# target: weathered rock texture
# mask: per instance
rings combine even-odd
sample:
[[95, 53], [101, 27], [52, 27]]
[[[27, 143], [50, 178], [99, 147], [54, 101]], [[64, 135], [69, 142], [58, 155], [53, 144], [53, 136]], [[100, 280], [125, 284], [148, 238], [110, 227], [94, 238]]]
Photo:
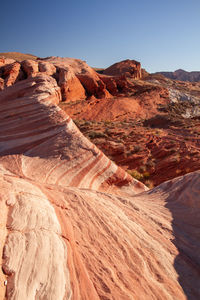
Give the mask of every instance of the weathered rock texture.
[[106, 90], [106, 86], [97, 73], [90, 67], [85, 62], [78, 59], [66, 58], [54, 57], [50, 57], [43, 60], [53, 64], [57, 68], [58, 72], [59, 81], [58, 82], [61, 87], [63, 94], [63, 100], [68, 101], [79, 100], [89, 98], [93, 96], [97, 98], [109, 98], [113, 96]]
[[116, 70], [114, 76], [108, 76], [97, 73], [83, 61], [78, 59], [54, 57], [34, 60], [28, 59], [16, 62], [17, 61], [7, 58], [0, 58], [0, 89], [2, 90], [4, 86], [8, 86], [13, 84], [19, 80], [29, 77], [34, 77], [40, 72], [44, 73], [51, 76], [56, 79], [59, 86], [61, 88], [62, 100], [66, 102], [95, 98], [101, 99], [104, 98], [108, 99], [123, 92], [126, 93], [130, 90], [130, 84], [127, 80], [127, 75], [128, 75], [135, 79], [141, 78], [141, 67], [139, 62], [128, 60], [117, 64]]
[[195, 299], [199, 298], [200, 263], [199, 248], [200, 233], [199, 229], [200, 223], [199, 215], [200, 171], [165, 183], [150, 191], [141, 183], [135, 180], [112, 162], [95, 146], [83, 136], [68, 116], [56, 105], [61, 99], [60, 88], [51, 76], [44, 74], [35, 74], [5, 89], [0, 94], [0, 122], [1, 126], [0, 139], [0, 215], [1, 263], [3, 270], [0, 274], [0, 294], [3, 300], [5, 289], [3, 281], [7, 280], [5, 299], [19, 300], [48, 299], [52, 300], [81, 299]]
[[124, 75], [133, 77], [135, 79], [139, 79], [142, 77], [141, 68], [141, 64], [138, 62], [134, 60], [130, 60], [128, 59], [114, 64], [103, 71], [103, 74], [113, 76], [117, 76]]

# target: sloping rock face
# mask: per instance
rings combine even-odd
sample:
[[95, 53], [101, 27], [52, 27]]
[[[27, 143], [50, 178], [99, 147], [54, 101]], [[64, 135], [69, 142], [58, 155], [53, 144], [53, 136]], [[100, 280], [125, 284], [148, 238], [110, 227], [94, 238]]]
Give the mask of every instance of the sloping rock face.
[[125, 75], [133, 77], [135, 79], [141, 79], [142, 75], [141, 70], [141, 64], [138, 62], [134, 60], [130, 60], [128, 59], [114, 64], [109, 67], [103, 71], [103, 74], [112, 76], [116, 76]]
[[135, 180], [112, 162], [95, 146], [84, 137], [71, 120], [57, 105], [61, 99], [61, 90], [55, 79], [45, 74], [37, 74], [4, 89], [0, 94], [0, 122], [1, 126], [0, 139], [0, 230], [0, 254], [2, 268], [0, 274], [0, 299], [24, 300], [45, 299], [59, 300], [70, 299], [120, 299], [198, 299], [200, 295], [199, 287], [200, 271], [199, 241], [200, 237], [199, 201], [200, 189], [200, 172], [195, 172], [165, 183], [152, 190], [148, 190], [143, 184]]
[[3, 56], [3, 58], [10, 59], [14, 60], [21, 61], [28, 59], [35, 60], [37, 59], [37, 56], [30, 54], [26, 54], [18, 52], [3, 52], [5, 53], [0, 53], [0, 60]]
[[[0, 141], [0, 151], [1, 155], [5, 155], [16, 154], [28, 177], [35, 179], [40, 175], [40, 179], [52, 184], [56, 183], [60, 184], [76, 186], [83, 184], [85, 188], [92, 188], [93, 185], [101, 190], [105, 190], [107, 185], [107, 181], [117, 185], [118, 186], [123, 185], [123, 182], [132, 185], [140, 186], [139, 182], [133, 182], [132, 178], [123, 171], [119, 169], [112, 163], [93, 145], [81, 134], [68, 116], [60, 108], [54, 105], [59, 103], [60, 93], [60, 89], [54, 79], [46, 75], [40, 75], [23, 81], [1, 92], [2, 122], [3, 129], [2, 136], [8, 136]], [[92, 177], [86, 185], [87, 177], [85, 173], [88, 169], [93, 174], [95, 178]], [[100, 176], [96, 176], [95, 170], [100, 172]], [[59, 172], [59, 179], [54, 177]], [[59, 166], [54, 166], [57, 160]], [[45, 175], [42, 174], [45, 167]], [[140, 187], [144, 190], [144, 185]], [[32, 160], [33, 155], [36, 159]], [[61, 163], [64, 159], [64, 165]], [[81, 183], [82, 179], [85, 183]], [[54, 157], [51, 163], [51, 158]], [[44, 175], [46, 179], [42, 178]]]

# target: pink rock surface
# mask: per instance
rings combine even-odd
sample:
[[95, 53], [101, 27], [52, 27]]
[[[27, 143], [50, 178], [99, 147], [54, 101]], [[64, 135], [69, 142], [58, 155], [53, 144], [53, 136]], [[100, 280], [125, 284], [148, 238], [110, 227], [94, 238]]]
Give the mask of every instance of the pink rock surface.
[[5, 79], [5, 86], [7, 87], [12, 85], [23, 77], [22, 71], [20, 70], [21, 66], [20, 63], [16, 62], [11, 64], [5, 65], [3, 72], [3, 75]]
[[27, 76], [27, 77], [34, 76], [39, 72], [38, 66], [38, 62], [31, 60], [24, 60], [22, 63], [22, 67], [24, 71]]
[[1, 66], [14, 63], [15, 61], [15, 60], [10, 58], [0, 57], [0, 66]]
[[39, 61], [38, 65], [39, 69], [39, 72], [43, 72], [48, 75], [50, 75], [50, 76], [55, 74], [56, 72], [56, 67], [52, 64], [48, 62], [43, 61]]
[[[200, 276], [200, 230], [199, 207], [200, 183], [200, 171], [166, 182], [152, 190], [148, 190], [144, 185], [131, 177], [113, 163], [95, 146], [83, 136], [68, 116], [56, 105], [61, 99], [60, 89], [55, 79], [45, 74], [40, 74], [17, 83], [0, 92], [0, 122], [1, 126], [0, 137], [0, 240], [1, 264], [4, 270], [0, 272], [0, 297], [7, 299], [21, 300], [48, 299], [57, 300], [72, 299], [76, 300], [81, 299], [196, 299], [200, 298], [199, 284]], [[7, 280], [6, 294], [3, 282]]]

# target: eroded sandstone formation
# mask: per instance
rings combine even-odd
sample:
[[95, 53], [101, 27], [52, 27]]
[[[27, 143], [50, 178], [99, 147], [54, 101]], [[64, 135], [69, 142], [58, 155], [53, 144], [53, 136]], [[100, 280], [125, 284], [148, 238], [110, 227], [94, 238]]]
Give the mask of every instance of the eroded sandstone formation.
[[33, 77], [42, 72], [55, 78], [60, 88], [61, 88], [62, 100], [66, 102], [95, 98], [99, 99], [104, 98], [108, 99], [123, 92], [128, 92], [130, 85], [127, 80], [126, 76], [129, 74], [135, 79], [141, 78], [141, 70], [140, 63], [133, 61], [129, 61], [119, 63], [120, 67], [115, 75], [116, 76], [107, 76], [106, 70], [105, 75], [99, 74], [90, 67], [85, 62], [78, 59], [54, 57], [34, 60], [28, 59], [19, 62], [11, 59], [0, 58], [0, 89], [2, 90], [5, 86], [9, 86], [22, 79], [29, 77]]
[[[200, 235], [199, 229], [200, 223], [198, 216], [200, 212], [199, 200], [200, 188], [200, 172], [198, 171], [165, 183], [152, 190], [133, 178], [107, 158], [101, 151], [82, 135], [68, 115], [57, 106], [61, 98], [61, 89], [54, 78], [50, 75], [34, 72], [34, 75], [3, 89], [0, 94], [0, 122], [1, 126], [0, 137], [0, 217], [0, 249], [1, 253], [0, 292], [1, 299], [23, 300], [46, 299], [56, 300], [101, 299], [198, 299], [200, 295], [199, 287], [200, 273], [199, 241]], [[54, 65], [56, 69], [51, 68], [55, 78], [59, 75], [58, 66]]]
[[133, 77], [135, 79], [141, 79], [142, 76], [141, 65], [140, 63], [134, 60], [130, 60], [128, 59], [114, 64], [109, 67], [103, 71], [103, 74], [111, 76], [117, 76], [124, 75]]

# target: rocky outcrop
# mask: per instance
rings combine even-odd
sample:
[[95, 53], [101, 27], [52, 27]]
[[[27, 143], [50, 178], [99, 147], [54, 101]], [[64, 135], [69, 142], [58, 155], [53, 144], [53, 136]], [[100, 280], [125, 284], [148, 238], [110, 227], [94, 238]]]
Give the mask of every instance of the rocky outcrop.
[[21, 70], [21, 65], [17, 62], [16, 62], [12, 64], [5, 65], [3, 73], [5, 80], [4, 82], [6, 87], [13, 85], [16, 82], [21, 79], [23, 79], [23, 74]]
[[39, 72], [45, 73], [46, 75], [55, 76], [56, 74], [56, 67], [52, 64], [48, 62], [43, 61], [39, 61], [38, 65], [39, 69]]
[[[60, 88], [54, 78], [45, 74], [37, 74], [4, 89], [0, 94], [0, 123], [2, 129], [0, 133], [0, 215], [1, 219], [0, 242], [1, 264], [3, 269], [0, 273], [0, 294], [2, 298], [15, 300], [54, 299], [59, 300], [74, 299], [184, 299], [189, 298], [196, 299], [200, 298], [199, 285], [200, 275], [199, 238], [199, 216], [200, 171], [192, 173], [165, 183], [150, 191], [141, 183], [134, 179], [111, 161], [95, 146], [81, 134], [68, 115], [57, 106], [61, 98]], [[116, 148], [116, 144], [110, 145]]]
[[168, 91], [169, 97], [168, 97], [170, 102], [175, 106], [180, 106], [180, 108], [186, 107], [188, 108], [184, 110], [186, 111], [180, 111], [183, 109], [180, 109], [178, 117], [181, 116], [184, 118], [194, 118], [199, 117], [200, 113], [199, 114], [200, 94], [200, 83], [198, 82], [192, 82], [194, 83], [189, 82], [177, 81], [165, 78], [164, 76], [158, 73], [156, 74], [152, 74], [148, 76], [145, 80], [155, 85], [164, 87]]
[[[110, 67], [113, 71], [114, 76], [109, 76], [97, 73], [83, 61], [77, 59], [54, 57], [48, 57], [48, 58], [33, 60], [28, 59], [21, 62], [17, 62], [13, 61], [11, 65], [10, 59], [2, 58], [0, 62], [0, 76], [4, 81], [4, 78], [8, 78], [5, 87], [13, 84], [17, 81], [25, 78], [37, 76], [38, 73], [43, 73], [51, 76], [56, 79], [58, 84], [61, 89], [62, 97], [62, 101], [68, 102], [73, 101], [89, 99], [109, 99], [117, 95], [126, 95], [133, 90], [132, 83], [128, 82], [127, 77], [131, 77], [133, 79], [137, 79], [141, 78], [141, 68], [138, 62], [129, 60], [116, 64], [115, 67]], [[3, 82], [0, 88], [3, 88]], [[105, 70], [105, 74], [107, 74], [107, 70]]]
[[[2, 83], [1, 82], [0, 88], [2, 89], [4, 85], [7, 86], [14, 84], [17, 80], [24, 79], [24, 78], [37, 76], [39, 72], [49, 75], [56, 79], [58, 84], [61, 89], [62, 97], [62, 101], [71, 102], [69, 101], [84, 100], [92, 97], [95, 98], [111, 98], [112, 96], [108, 90], [105, 83], [101, 79], [99, 75], [83, 61], [76, 59], [54, 57], [50, 57], [45, 59], [31, 60], [25, 60], [20, 63], [15, 61], [11, 64], [9, 64], [11, 60], [2, 58], [0, 62], [0, 75]], [[4, 78], [8, 78], [6, 82], [2, 81]]]
[[2, 64], [0, 67], [0, 78], [2, 83], [0, 89], [3, 89], [4, 86], [7, 87], [12, 85], [18, 81], [24, 78], [23, 73], [21, 70], [21, 66], [20, 63], [16, 62], [10, 63], [10, 60], [6, 59], [8, 60], [2, 60]]
[[141, 79], [142, 75], [141, 70], [141, 64], [138, 62], [134, 60], [130, 60], [128, 59], [114, 64], [103, 71], [103, 74], [111, 76], [119, 76], [123, 75], [130, 76], [135, 79]]
[[0, 56], [0, 67], [6, 65], [11, 64], [15, 62], [15, 60], [11, 58], [7, 58], [3, 57]]
[[134, 85], [127, 81], [127, 79], [126, 75], [115, 76], [99, 75], [99, 76], [106, 86], [107, 89], [110, 93], [111, 94], [115, 96], [121, 96], [119, 95], [125, 96], [134, 91]]
[[23, 61], [22, 62], [22, 67], [27, 77], [36, 76], [39, 71], [38, 66], [38, 62], [31, 60], [25, 60]]
[[62, 101], [66, 101], [66, 102], [70, 101], [81, 100], [86, 99], [86, 94], [85, 90], [83, 86], [75, 74], [69, 69], [63, 68], [59, 68], [58, 79], [58, 85], [60, 86], [62, 95]]
[[175, 103], [182, 102], [189, 102], [195, 104], [199, 104], [200, 102], [200, 95], [192, 95], [194, 94], [190, 93], [190, 90], [186, 91], [178, 89], [177, 89], [174, 87], [170, 88], [169, 89], [169, 95], [170, 101]]
[[[83, 61], [77, 59], [63, 58], [55, 57], [52, 57], [45, 59], [53, 64], [58, 68], [61, 68], [67, 71], [66, 73], [69, 73], [68, 77], [72, 78], [73, 77], [74, 78], [71, 83], [71, 88], [69, 88], [71, 92], [71, 93], [75, 93], [74, 89], [78, 90], [78, 94], [76, 99], [83, 99], [89, 98], [93, 96], [97, 98], [108, 98], [112, 97], [110, 93], [108, 91], [105, 84], [104, 83], [96, 72]], [[81, 89], [80, 84], [81, 82], [82, 87]], [[84, 93], [83, 91], [84, 88]]]

